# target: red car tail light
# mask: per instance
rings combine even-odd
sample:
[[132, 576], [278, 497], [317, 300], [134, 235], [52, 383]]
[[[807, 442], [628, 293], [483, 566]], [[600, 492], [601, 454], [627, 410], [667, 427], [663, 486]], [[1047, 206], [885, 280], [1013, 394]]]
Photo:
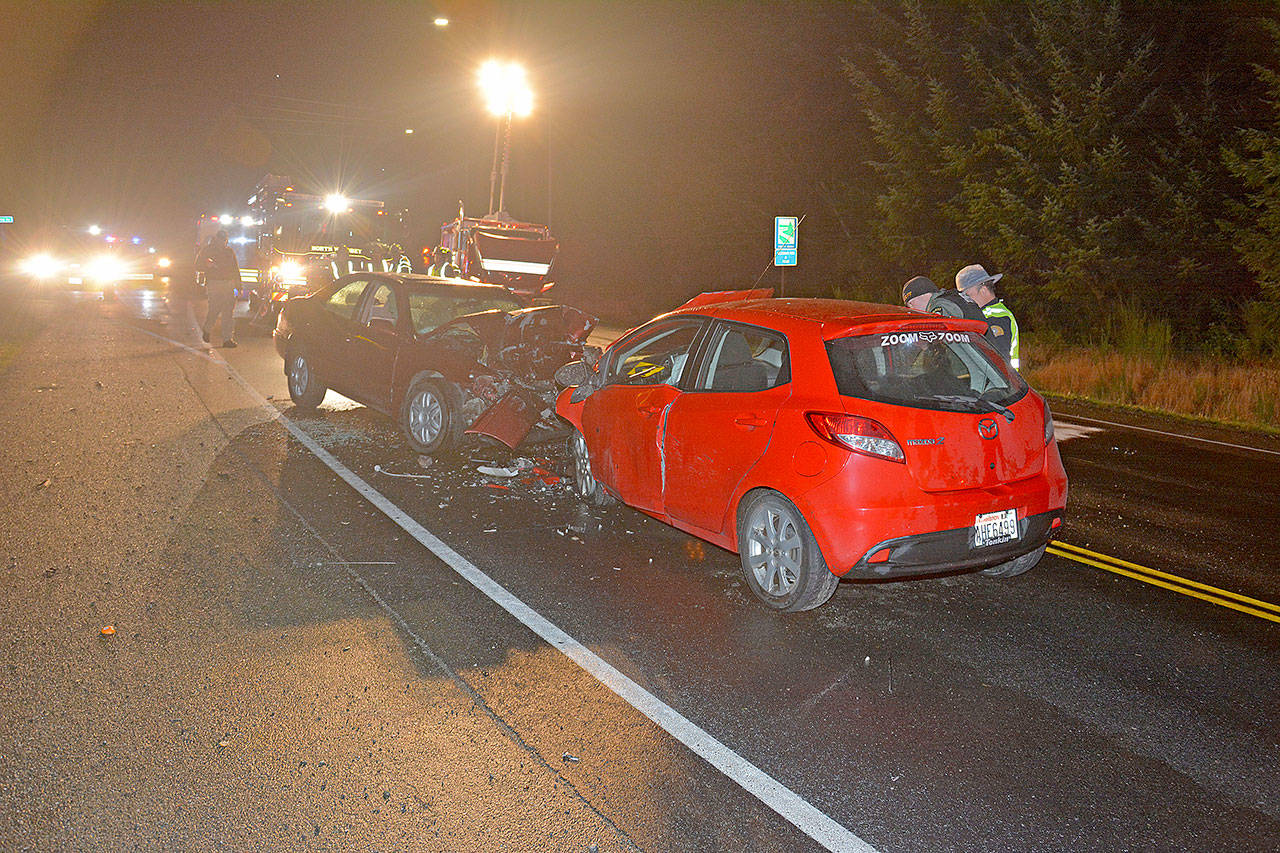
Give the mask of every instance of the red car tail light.
[[847, 450], [897, 462], [905, 462], [905, 456], [899, 444], [884, 426], [873, 419], [841, 413], [807, 412], [806, 418], [812, 429], [822, 438]]

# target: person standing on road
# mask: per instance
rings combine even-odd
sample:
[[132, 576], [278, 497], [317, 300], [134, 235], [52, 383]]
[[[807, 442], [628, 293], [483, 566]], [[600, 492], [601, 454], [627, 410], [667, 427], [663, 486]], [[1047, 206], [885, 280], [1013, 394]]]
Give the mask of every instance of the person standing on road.
[[992, 287], [1004, 274], [989, 274], [981, 264], [971, 264], [961, 269], [956, 275], [956, 287], [961, 294], [980, 306], [989, 324], [987, 337], [999, 352], [1005, 356], [1016, 370], [1020, 368], [1018, 326], [1013, 314], [997, 296]]
[[222, 346], [230, 349], [237, 346], [234, 336], [234, 312], [236, 301], [235, 289], [239, 279], [239, 264], [234, 252], [230, 247], [227, 232], [219, 229], [198, 259], [197, 267], [205, 273], [206, 285], [209, 301], [208, 316], [202, 328], [202, 337], [205, 343], [209, 343], [214, 326], [221, 319]]
[[986, 318], [981, 308], [958, 291], [941, 290], [928, 278], [921, 274], [908, 280], [903, 286], [902, 299], [905, 306], [914, 311], [935, 314], [943, 316], [977, 320], [986, 323]]

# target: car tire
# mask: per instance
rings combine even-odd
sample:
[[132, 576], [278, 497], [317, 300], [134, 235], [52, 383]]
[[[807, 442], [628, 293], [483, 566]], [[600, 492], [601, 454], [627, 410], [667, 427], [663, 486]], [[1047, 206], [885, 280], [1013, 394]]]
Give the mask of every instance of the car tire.
[[310, 359], [303, 350], [293, 350], [288, 357], [285, 370], [290, 397], [298, 409], [313, 410], [323, 401], [328, 388], [319, 378]]
[[988, 577], [1001, 578], [1008, 578], [1023, 574], [1035, 566], [1042, 558], [1047, 548], [1047, 544], [1035, 550], [1009, 561], [981, 570], [981, 574]]
[[441, 380], [421, 378], [411, 384], [402, 401], [400, 409], [400, 426], [412, 449], [419, 454], [436, 455], [454, 450], [459, 442], [462, 426], [459, 420], [459, 401], [449, 385]]
[[830, 599], [840, 581], [829, 569], [813, 534], [802, 514], [791, 502], [777, 492], [762, 490], [752, 494], [743, 503], [738, 514], [737, 539], [742, 568], [748, 585], [757, 598], [773, 609], [785, 612], [797, 612], [816, 608]]
[[594, 506], [604, 506], [612, 503], [613, 499], [594, 477], [585, 439], [579, 430], [574, 428], [567, 440], [568, 455], [570, 459], [573, 488], [575, 492], [581, 499]]

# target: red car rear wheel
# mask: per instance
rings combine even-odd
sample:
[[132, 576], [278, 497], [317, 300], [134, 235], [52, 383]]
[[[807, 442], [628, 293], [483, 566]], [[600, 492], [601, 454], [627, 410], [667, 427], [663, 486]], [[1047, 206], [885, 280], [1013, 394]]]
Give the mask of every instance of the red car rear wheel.
[[813, 534], [800, 511], [788, 500], [777, 492], [762, 490], [749, 495], [740, 509], [737, 534], [740, 557], [747, 583], [758, 598], [772, 608], [786, 612], [809, 610], [823, 605], [833, 594], [840, 580], [830, 571]]

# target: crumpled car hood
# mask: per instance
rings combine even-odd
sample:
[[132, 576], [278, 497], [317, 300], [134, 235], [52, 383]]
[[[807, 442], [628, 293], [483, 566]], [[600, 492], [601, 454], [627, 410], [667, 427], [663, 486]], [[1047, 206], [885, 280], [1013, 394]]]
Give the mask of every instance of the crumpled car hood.
[[454, 322], [467, 322], [483, 340], [489, 353], [489, 367], [511, 371], [531, 379], [546, 380], [551, 378], [556, 368], [571, 358], [571, 354], [581, 347], [596, 324], [596, 318], [579, 309], [563, 305], [547, 305], [514, 310], [509, 312], [491, 311], [470, 315]]
[[581, 356], [584, 343], [596, 323], [596, 318], [578, 309], [562, 305], [547, 305], [509, 311], [493, 310], [459, 317], [432, 333], [443, 338], [450, 337], [450, 329], [469, 328], [476, 336], [468, 346], [464, 338], [456, 340], [459, 347], [471, 346], [475, 367], [468, 381], [460, 384], [464, 399], [462, 411], [467, 433], [489, 436], [513, 448], [537, 425], [555, 427], [554, 401], [556, 387], [552, 377], [558, 367]]

